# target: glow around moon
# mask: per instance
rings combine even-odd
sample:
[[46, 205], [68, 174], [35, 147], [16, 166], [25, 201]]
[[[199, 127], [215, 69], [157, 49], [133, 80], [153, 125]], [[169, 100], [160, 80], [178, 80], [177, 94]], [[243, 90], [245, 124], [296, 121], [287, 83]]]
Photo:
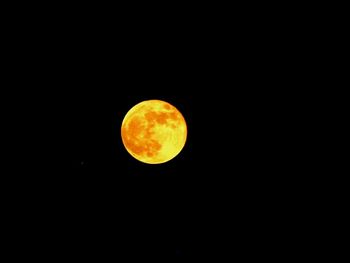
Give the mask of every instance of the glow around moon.
[[164, 101], [158, 100], [148, 100], [139, 103], [130, 109], [125, 116], [122, 123], [121, 134], [123, 143], [126, 149], [133, 157], [142, 162], [150, 164], [157, 164], [166, 162], [172, 159], [180, 153], [185, 144], [187, 136], [187, 126], [184, 118], [180, 112], [172, 105]]

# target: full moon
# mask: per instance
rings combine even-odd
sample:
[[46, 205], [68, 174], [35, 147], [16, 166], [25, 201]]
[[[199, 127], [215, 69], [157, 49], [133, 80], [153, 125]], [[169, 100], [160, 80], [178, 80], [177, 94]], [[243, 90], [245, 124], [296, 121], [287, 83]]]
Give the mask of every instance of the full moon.
[[150, 164], [157, 164], [164, 163], [172, 159], [180, 153], [185, 144], [187, 136], [187, 126], [184, 118], [177, 108], [167, 102], [159, 100], [147, 100], [137, 104], [128, 111], [123, 120], [121, 130], [122, 141], [126, 149], [133, 157], [142, 162]]

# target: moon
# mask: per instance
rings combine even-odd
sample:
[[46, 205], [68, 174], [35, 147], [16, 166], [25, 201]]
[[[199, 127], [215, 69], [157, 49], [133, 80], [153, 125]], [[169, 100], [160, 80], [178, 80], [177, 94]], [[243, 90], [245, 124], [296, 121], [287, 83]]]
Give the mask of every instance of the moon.
[[128, 111], [123, 120], [121, 128], [121, 133], [122, 141], [128, 153], [136, 159], [144, 163], [151, 164], [157, 164], [164, 163], [172, 159], [180, 153], [186, 143], [187, 135], [187, 127], [185, 119], [178, 109], [169, 103], [161, 100], [146, 100], [137, 104]]

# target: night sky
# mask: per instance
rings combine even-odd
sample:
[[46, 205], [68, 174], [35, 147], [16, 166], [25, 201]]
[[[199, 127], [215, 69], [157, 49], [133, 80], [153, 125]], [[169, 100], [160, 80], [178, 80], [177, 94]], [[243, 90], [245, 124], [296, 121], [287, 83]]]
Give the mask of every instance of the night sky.
[[[28, 42], [25, 50], [18, 47], [18, 58], [24, 61], [20, 66], [23, 73], [17, 82], [34, 88], [21, 92], [21, 100], [27, 108], [20, 113], [21, 129], [27, 132], [17, 137], [31, 145], [24, 148], [22, 167], [26, 171], [15, 176], [18, 202], [18, 235], [23, 246], [32, 244], [36, 249], [28, 249], [28, 253], [36, 254], [43, 250], [52, 256], [94, 259], [99, 262], [127, 257], [140, 259], [187, 260], [226, 257], [253, 259], [264, 257], [286, 249], [282, 241], [294, 228], [283, 221], [291, 216], [285, 209], [292, 198], [288, 194], [293, 186], [291, 159], [286, 150], [295, 141], [292, 135], [294, 127], [285, 121], [291, 114], [293, 79], [282, 65], [292, 54], [276, 43], [275, 35], [251, 20], [238, 19], [233, 27], [223, 21], [226, 27], [195, 21], [180, 28], [176, 23], [157, 29], [128, 21], [121, 25], [106, 16], [103, 28], [98, 23], [72, 19], [69, 24], [55, 23], [34, 32], [23, 23], [21, 37]], [[141, 163], [129, 155], [122, 144], [120, 129], [124, 116], [131, 107], [140, 102], [149, 99], [164, 100], [178, 108], [187, 122], [188, 138], [184, 148], [176, 158], [164, 164], [152, 165]], [[114, 24], [119, 24], [118, 30], [111, 31]], [[29, 167], [35, 167], [28, 177]], [[25, 224], [20, 218], [26, 218]]]

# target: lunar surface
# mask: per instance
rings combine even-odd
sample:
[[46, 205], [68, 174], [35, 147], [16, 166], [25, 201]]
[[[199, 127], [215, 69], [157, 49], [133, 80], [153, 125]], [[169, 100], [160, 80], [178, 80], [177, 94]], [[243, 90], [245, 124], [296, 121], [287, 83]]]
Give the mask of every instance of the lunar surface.
[[142, 162], [150, 164], [158, 164], [166, 162], [172, 159], [180, 153], [184, 146], [187, 138], [187, 126], [184, 118], [177, 108], [167, 102], [159, 100], [148, 100], [139, 103], [130, 109], [125, 116], [122, 123], [121, 134], [123, 143], [126, 149], [133, 157]]

